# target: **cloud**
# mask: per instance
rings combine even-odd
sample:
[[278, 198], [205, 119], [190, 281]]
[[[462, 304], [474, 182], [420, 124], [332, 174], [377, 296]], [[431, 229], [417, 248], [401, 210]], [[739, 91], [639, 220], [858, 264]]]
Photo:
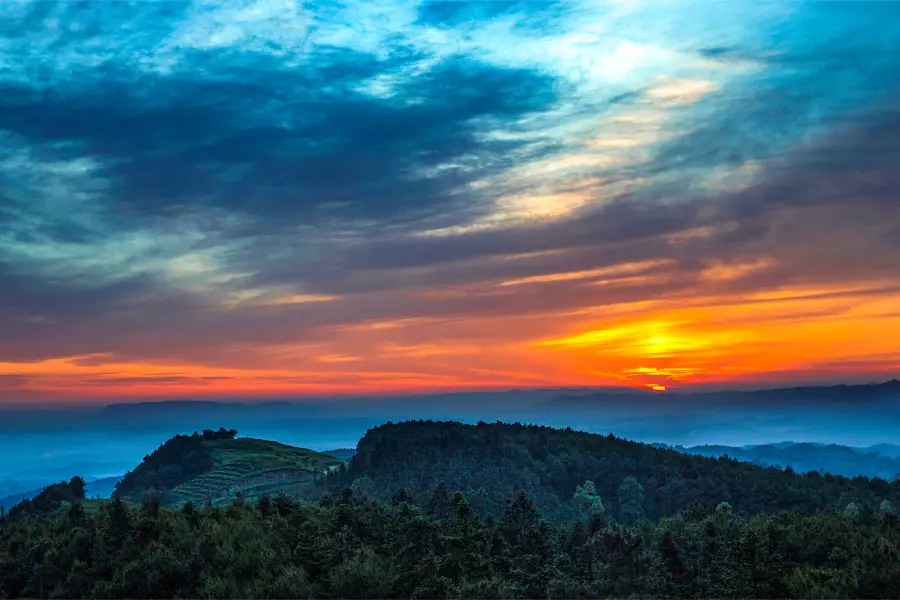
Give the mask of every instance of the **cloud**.
[[[834, 307], [821, 297], [800, 308], [777, 296], [815, 289], [829, 296], [866, 289], [864, 304], [889, 328], [894, 322], [880, 304], [898, 296], [888, 283], [898, 264], [898, 87], [892, 56], [899, 54], [895, 3], [880, 3], [863, 12], [846, 4], [801, 2], [788, 5], [614, 2], [358, 2], [305, 4], [286, 0], [199, 1], [182, 3], [16, 2], [0, 6], [0, 337], [0, 359], [16, 364], [69, 358], [122, 369], [129, 363], [280, 371], [271, 381], [323, 373], [321, 386], [342, 377], [381, 382], [390, 378], [359, 373], [401, 373], [405, 382], [484, 380], [476, 369], [522, 374], [525, 364], [543, 380], [591, 381], [552, 360], [541, 340], [596, 339], [596, 314], [623, 316], [619, 331], [635, 332], [654, 315], [667, 324], [673, 306], [729, 306], [731, 330], [702, 332], [692, 320], [671, 330], [669, 352], [648, 351], [631, 333], [611, 339], [623, 361], [590, 370], [623, 380], [661, 374], [677, 378], [723, 368], [721, 363], [692, 364], [690, 337], [739, 363], [740, 308], [769, 300], [820, 323]], [[836, 361], [882, 364], [843, 331], [837, 334], [856, 354]], [[483, 348], [501, 348], [505, 356], [483, 359]], [[780, 369], [757, 355], [756, 369]], [[415, 357], [416, 374], [398, 364]]]
[[[426, 212], [449, 202], [465, 171], [479, 173], [501, 145], [475, 144], [475, 119], [505, 118], [533, 110], [553, 99], [548, 81], [525, 71], [492, 69], [456, 60], [409, 84], [408, 96], [419, 98], [415, 103], [391, 102], [354, 94], [339, 82], [344, 76], [351, 81], [378, 71], [372, 60], [351, 54], [333, 58], [333, 65], [321, 64], [312, 72], [283, 72], [262, 62], [234, 74], [235, 82], [206, 82], [167, 76], [132, 90], [99, 89], [52, 99], [22, 90], [5, 96], [0, 127], [47, 146], [65, 145], [65, 153], [76, 147], [103, 165], [98, 169], [115, 189], [108, 199], [115, 209], [148, 217], [177, 215], [199, 206], [239, 212], [254, 220], [308, 219], [317, 208], [359, 218], [394, 214], [401, 209]], [[274, 102], [259, 72], [275, 79], [286, 97]], [[333, 95], [320, 91], [324, 86], [339, 86]], [[165, 106], [154, 106], [160, 96], [168, 99]]]

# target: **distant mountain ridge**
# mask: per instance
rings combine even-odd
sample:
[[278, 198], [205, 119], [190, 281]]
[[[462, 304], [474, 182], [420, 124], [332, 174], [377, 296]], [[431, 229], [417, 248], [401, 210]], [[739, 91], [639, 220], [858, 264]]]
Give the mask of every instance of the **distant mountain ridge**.
[[712, 445], [685, 446], [681, 445], [655, 444], [655, 446], [708, 457], [720, 457], [724, 456], [767, 467], [790, 468], [798, 472], [808, 472], [813, 471], [853, 477], [860, 475], [871, 478], [876, 477], [890, 481], [900, 477], [900, 447], [886, 444], [865, 448], [858, 448], [841, 445], [803, 442], [783, 442], [774, 444], [740, 446]]
[[[665, 404], [673, 402], [673, 398], [695, 400], [702, 404], [712, 401], [745, 402], [749, 401], [760, 402], [775, 400], [788, 399], [792, 402], [850, 401], [859, 402], [864, 401], [895, 400], [900, 402], [900, 380], [895, 379], [880, 383], [860, 384], [853, 385], [841, 384], [830, 386], [807, 386], [751, 390], [725, 390], [709, 391], [690, 389], [672, 390], [662, 394], [648, 391], [642, 395], [656, 404]], [[577, 405], [588, 405], [601, 399], [634, 401], [633, 395], [617, 391], [609, 393], [590, 393], [562, 396], [551, 401], [559, 405], [570, 403]]]
[[353, 457], [356, 453], [356, 448], [335, 448], [337, 449], [326, 450], [321, 453], [338, 458], [342, 460], [348, 460]]

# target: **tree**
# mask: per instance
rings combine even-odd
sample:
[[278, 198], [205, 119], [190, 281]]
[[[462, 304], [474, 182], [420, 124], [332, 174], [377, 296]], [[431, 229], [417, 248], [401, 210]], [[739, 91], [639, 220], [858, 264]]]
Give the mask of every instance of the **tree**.
[[451, 496], [449, 487], [441, 480], [431, 491], [428, 498], [427, 507], [428, 513], [433, 515], [440, 519], [446, 519], [451, 513]]
[[264, 493], [258, 500], [256, 506], [257, 510], [262, 517], [266, 518], [270, 515], [272, 506], [270, 497]]
[[391, 499], [392, 506], [397, 506], [404, 503], [410, 503], [410, 504], [414, 502], [414, 495], [411, 489], [407, 487], [401, 487], [394, 494]]
[[73, 499], [82, 500], [86, 497], [86, 483], [84, 479], [77, 476], [70, 479], [69, 486]]
[[595, 484], [592, 480], [586, 480], [583, 485], [577, 486], [573, 498], [575, 504], [581, 512], [588, 515], [591, 520], [601, 516], [606, 512], [600, 496], [597, 492]]
[[620, 515], [624, 523], [628, 525], [632, 525], [643, 516], [644, 512], [643, 506], [644, 494], [644, 487], [632, 476], [628, 476], [623, 479], [618, 491], [619, 507]]
[[666, 576], [669, 582], [670, 590], [668, 595], [679, 597], [684, 597], [689, 590], [690, 574], [687, 569], [681, 556], [675, 538], [671, 532], [665, 531], [659, 541], [658, 547], [665, 570]]
[[374, 481], [372, 478], [366, 475], [362, 475], [353, 481], [351, 488], [355, 497], [365, 500], [371, 500], [378, 499], [378, 491]]

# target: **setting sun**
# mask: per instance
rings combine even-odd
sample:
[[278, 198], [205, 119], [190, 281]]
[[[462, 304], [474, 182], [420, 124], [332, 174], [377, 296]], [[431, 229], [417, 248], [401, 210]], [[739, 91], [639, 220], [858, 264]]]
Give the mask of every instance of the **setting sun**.
[[[105, 15], [102, 4], [24, 1], [0, 3], [2, 23], [33, 23], [2, 43], [0, 116], [0, 403], [154, 397], [348, 394], [569, 386], [683, 387], [889, 379], [900, 369], [897, 223], [900, 219], [897, 121], [887, 83], [897, 80], [893, 34], [860, 37], [855, 33], [899, 19], [869, 17], [872, 10], [848, 11], [866, 23], [839, 35], [823, 3], [705, 11], [686, 3], [618, 2], [500, 3], [434, 2], [350, 2], [345, 10], [321, 10], [316, 3], [212, 2], [182, 11], [139, 12]], [[859, 68], [844, 69], [849, 55], [861, 58]]]

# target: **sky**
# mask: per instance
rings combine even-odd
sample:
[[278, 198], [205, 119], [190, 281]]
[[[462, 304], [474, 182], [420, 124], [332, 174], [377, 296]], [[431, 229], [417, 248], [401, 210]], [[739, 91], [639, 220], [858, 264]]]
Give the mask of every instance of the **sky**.
[[900, 372], [900, 65], [900, 2], [615, 0], [435, 2], [404, 0], [293, 1], [289, 0], [91, 1], [10, 0], [0, 3], [0, 401], [328, 395], [561, 386], [619, 386], [679, 389], [885, 380]]

